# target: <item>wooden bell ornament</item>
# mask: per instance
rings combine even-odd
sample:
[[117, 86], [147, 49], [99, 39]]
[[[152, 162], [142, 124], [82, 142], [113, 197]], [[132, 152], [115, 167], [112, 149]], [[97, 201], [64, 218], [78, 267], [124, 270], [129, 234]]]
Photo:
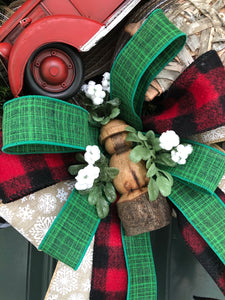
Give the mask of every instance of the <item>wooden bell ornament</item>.
[[130, 160], [129, 155], [132, 148], [132, 142], [126, 141], [127, 132], [125, 130], [128, 125], [123, 120], [113, 120], [101, 128], [100, 139], [101, 144], [104, 145], [107, 152], [112, 155], [110, 161], [110, 166], [119, 169], [119, 173], [113, 182], [115, 187], [121, 196], [117, 203], [118, 215], [122, 222], [126, 235], [129, 236], [135, 235], [161, 228], [169, 224], [171, 219], [171, 211], [166, 199], [160, 193], [156, 201], [149, 201], [147, 185], [150, 179], [146, 176], [147, 172], [144, 162], [135, 163]]

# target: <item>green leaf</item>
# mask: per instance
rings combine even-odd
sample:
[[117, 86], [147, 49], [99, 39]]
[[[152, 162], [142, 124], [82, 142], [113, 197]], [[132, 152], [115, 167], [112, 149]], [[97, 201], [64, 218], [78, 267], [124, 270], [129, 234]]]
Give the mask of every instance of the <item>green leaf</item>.
[[148, 185], [148, 192], [150, 201], [152, 201], [156, 200], [159, 194], [159, 190], [158, 185], [157, 185], [155, 180], [152, 178], [151, 178]]
[[159, 169], [160, 174], [161, 172], [166, 178], [167, 176], [167, 178], [171, 184], [172, 187], [173, 183], [173, 178], [171, 174], [164, 170]]
[[137, 135], [138, 133], [138, 138], [143, 141], [146, 141], [147, 139], [148, 138], [144, 135], [143, 134], [142, 132], [138, 131]]
[[86, 163], [85, 158], [84, 160], [84, 155], [80, 153], [76, 153], [75, 156], [75, 157], [78, 162]]
[[150, 143], [152, 144], [152, 143], [155, 139], [155, 133], [151, 130], [149, 131], [145, 134], [145, 135]]
[[159, 151], [163, 149], [160, 147], [160, 145], [159, 138], [155, 138], [152, 144], [153, 147], [155, 151]]
[[105, 168], [105, 171], [107, 175], [108, 175], [111, 180], [113, 180], [119, 173], [119, 169], [112, 167], [109, 167]]
[[168, 166], [172, 167], [176, 166], [176, 163], [172, 160], [171, 155], [170, 153], [159, 153], [161, 154], [157, 154], [156, 160], [156, 164], [157, 163]]
[[120, 113], [120, 109], [116, 107], [114, 108], [113, 108], [110, 115], [110, 119], [113, 119], [117, 117]]
[[96, 187], [93, 187], [88, 196], [88, 201], [91, 206], [96, 205], [97, 201], [99, 198], [100, 196], [101, 198], [101, 188], [98, 186], [94, 186]]
[[98, 122], [102, 122], [100, 121], [104, 120], [104, 117], [100, 117], [95, 115], [91, 115], [94, 121]]
[[153, 160], [152, 161], [152, 157], [151, 157], [147, 160], [146, 164], [146, 168], [149, 169], [151, 165]]
[[114, 186], [111, 182], [108, 182], [103, 188], [103, 190], [108, 201], [111, 203], [115, 201], [117, 196], [116, 193]]
[[129, 132], [126, 138], [126, 141], [137, 142], [138, 144], [139, 140], [137, 136], [136, 133], [130, 132]]
[[95, 165], [99, 167], [99, 168], [103, 167], [103, 168], [108, 166], [109, 162], [109, 160], [106, 156], [101, 153], [100, 154], [100, 159], [95, 162]]
[[80, 190], [78, 191], [80, 195], [89, 195], [91, 192], [93, 188], [92, 186], [92, 188], [84, 190]]
[[135, 163], [137, 163], [142, 160], [142, 157], [139, 151], [138, 150], [139, 148], [137, 147], [143, 147], [141, 146], [137, 146], [135, 147], [131, 150], [131, 151], [129, 155], [130, 160]]
[[136, 133], [136, 129], [131, 126], [127, 126], [125, 130], [129, 132]]
[[109, 211], [109, 206], [108, 202], [103, 198], [105, 197], [101, 197], [97, 200], [96, 207], [97, 213], [100, 218], [104, 218], [108, 215]]
[[134, 147], [131, 151], [129, 157], [130, 158], [132, 162], [137, 163], [143, 159], [143, 160], [147, 160], [149, 159], [151, 155], [149, 149], [146, 148], [141, 145], [138, 145]]
[[120, 102], [120, 99], [119, 98], [115, 98], [111, 100], [107, 103], [109, 103], [113, 106], [119, 106]]
[[105, 125], [110, 121], [110, 117], [105, 117], [101, 122], [100, 120], [101, 125]]
[[147, 176], [146, 174], [147, 177], [151, 177], [155, 175], [156, 174], [158, 170], [155, 164], [156, 163], [152, 163], [150, 167], [147, 172]]
[[68, 171], [70, 174], [74, 176], [78, 174], [79, 170], [83, 169], [85, 166], [84, 164], [80, 164], [78, 165], [73, 165], [69, 166]]
[[161, 175], [156, 178], [156, 182], [161, 193], [164, 197], [167, 197], [171, 192], [171, 188], [172, 186], [169, 180], [165, 177]]

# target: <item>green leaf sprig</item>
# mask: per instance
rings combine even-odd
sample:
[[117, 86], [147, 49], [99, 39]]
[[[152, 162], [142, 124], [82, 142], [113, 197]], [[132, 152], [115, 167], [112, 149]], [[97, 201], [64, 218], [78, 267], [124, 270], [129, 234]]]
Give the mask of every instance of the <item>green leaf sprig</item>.
[[[97, 213], [100, 218], [104, 218], [108, 215], [109, 211], [109, 205], [115, 201], [117, 196], [115, 188], [112, 182], [114, 178], [118, 175], [119, 171], [117, 168], [109, 167], [109, 159], [101, 153], [100, 159], [95, 162], [94, 166], [99, 167], [100, 171], [99, 177], [94, 180], [93, 186], [89, 189], [83, 190], [79, 190], [79, 193], [83, 195], [88, 195], [88, 201], [91, 206], [96, 206]], [[70, 166], [68, 170], [71, 175], [77, 175], [79, 171], [87, 165], [82, 154], [78, 154], [76, 157], [77, 161], [82, 162], [82, 164], [79, 164]]]
[[148, 131], [145, 135], [141, 132], [130, 126], [125, 129], [128, 133], [126, 140], [133, 142], [135, 146], [133, 148], [130, 153], [130, 158], [135, 164], [142, 160], [146, 162], [147, 176], [148, 178], [149, 176], [148, 191], [150, 201], [156, 200], [160, 192], [163, 196], [167, 197], [171, 193], [171, 189], [173, 184], [173, 177], [167, 172], [159, 168], [157, 164], [173, 167], [177, 165], [171, 158], [170, 151], [165, 150], [160, 147], [159, 139], [152, 130]]
[[109, 100], [108, 92], [107, 95], [103, 103], [99, 105], [95, 105], [92, 103], [86, 104], [88, 103], [90, 99], [88, 98], [84, 101], [87, 109], [89, 113], [89, 121], [92, 123], [101, 125], [105, 125], [111, 120], [116, 118], [120, 113], [119, 104], [120, 106], [120, 101], [117, 97], [111, 100]]

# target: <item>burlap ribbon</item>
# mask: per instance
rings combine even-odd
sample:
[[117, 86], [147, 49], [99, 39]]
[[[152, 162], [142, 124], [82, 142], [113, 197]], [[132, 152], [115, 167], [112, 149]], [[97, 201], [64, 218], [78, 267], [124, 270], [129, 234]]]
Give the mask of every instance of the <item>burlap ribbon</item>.
[[[5, 104], [3, 122], [3, 151], [13, 154], [66, 152], [83, 150], [87, 144], [98, 144], [98, 131], [87, 124], [87, 111], [76, 106], [58, 100], [37, 96], [30, 96], [12, 100]], [[161, 11], [157, 10], [152, 14], [122, 53], [112, 69], [112, 95], [121, 97], [122, 104], [122, 117], [127, 113], [126, 120], [132, 125], [141, 126], [141, 122], [134, 109], [142, 105], [143, 93], [149, 82], [161, 69], [180, 49], [185, 40], [184, 35], [165, 18]], [[214, 193], [216, 187], [224, 174], [225, 160], [224, 154], [212, 148], [199, 144], [193, 143], [194, 151], [187, 164], [172, 170], [168, 169], [175, 178], [175, 182], [171, 196], [171, 200], [179, 208], [208, 243], [224, 263], [225, 261], [225, 236], [221, 234], [225, 217], [224, 205]], [[97, 216], [94, 208], [89, 206], [85, 198], [74, 191], [46, 235], [39, 248], [54, 257], [76, 269], [80, 263], [100, 221]], [[150, 236], [148, 232], [134, 237], [129, 238], [123, 235], [123, 240], [129, 276], [128, 299], [157, 299], [154, 265], [150, 244]], [[137, 56], [133, 69], [140, 65], [140, 61], [144, 61], [133, 82], [133, 73], [129, 72], [131, 84], [127, 85], [126, 91], [132, 88], [128, 98], [119, 93], [119, 87], [113, 81], [120, 72], [121, 61], [125, 54], [124, 61], [134, 46], [138, 55], [140, 49], [147, 48]], [[145, 274], [140, 273], [140, 266], [146, 270]], [[158, 39], [151, 40], [152, 35], [158, 35]], [[161, 46], [155, 48], [156, 40]], [[161, 42], [161, 33], [166, 36]], [[124, 85], [120, 83], [120, 89], [124, 90]], [[150, 73], [151, 66], [154, 71], [151, 75]], [[123, 74], [118, 77], [123, 79]], [[145, 55], [149, 55], [146, 60]]]

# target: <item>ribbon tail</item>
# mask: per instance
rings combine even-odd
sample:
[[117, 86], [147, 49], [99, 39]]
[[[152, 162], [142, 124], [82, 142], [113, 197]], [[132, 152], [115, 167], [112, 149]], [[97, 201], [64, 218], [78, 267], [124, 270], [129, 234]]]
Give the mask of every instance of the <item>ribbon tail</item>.
[[224, 233], [225, 215], [225, 204], [221, 200], [215, 193], [211, 194], [206, 194], [194, 189], [190, 189], [187, 185], [175, 180], [174, 185], [173, 191], [169, 197], [172, 202], [181, 212], [203, 238], [224, 264], [225, 264], [225, 237]]
[[128, 281], [127, 300], [135, 300], [139, 299], [146, 300], [157, 300], [157, 284], [155, 268], [151, 245], [150, 233], [144, 233], [139, 235], [133, 236], [126, 236], [124, 232], [123, 228], [121, 228], [122, 239], [123, 243], [124, 251], [128, 274]]
[[82, 196], [75, 190], [74, 190], [51, 226], [39, 247], [39, 249], [58, 260], [68, 265], [74, 269], [77, 270], [90, 244], [99, 224], [100, 220], [97, 215], [94, 207], [89, 205], [86, 197]]

